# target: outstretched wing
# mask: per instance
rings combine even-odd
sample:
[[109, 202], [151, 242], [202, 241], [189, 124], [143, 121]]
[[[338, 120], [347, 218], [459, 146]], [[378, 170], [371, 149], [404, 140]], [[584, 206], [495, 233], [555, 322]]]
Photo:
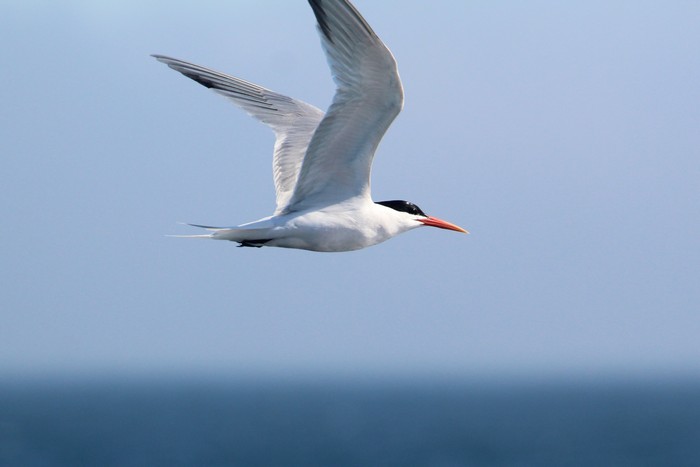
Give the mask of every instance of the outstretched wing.
[[281, 211], [287, 206], [296, 185], [303, 159], [313, 134], [325, 114], [322, 111], [311, 105], [274, 92], [249, 82], [184, 61], [160, 55], [153, 55], [156, 59], [166, 64], [171, 68], [226, 97], [257, 119], [270, 126], [276, 134], [273, 162], [273, 174], [276, 192], [276, 213]]
[[302, 164], [295, 190], [286, 211], [293, 211], [327, 203], [337, 202], [357, 196], [370, 196], [370, 173], [373, 156], [382, 137], [403, 106], [403, 91], [394, 57], [350, 2], [346, 0], [309, 0], [317, 20], [322, 42], [337, 89], [332, 104], [314, 134]]

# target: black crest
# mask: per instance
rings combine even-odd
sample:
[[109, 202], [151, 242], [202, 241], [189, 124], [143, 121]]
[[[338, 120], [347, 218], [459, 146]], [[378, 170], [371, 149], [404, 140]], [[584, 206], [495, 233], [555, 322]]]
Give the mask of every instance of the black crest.
[[392, 200], [388, 201], [384, 201], [376, 202], [378, 204], [388, 207], [397, 211], [404, 212], [415, 215], [419, 215], [424, 217], [428, 217], [418, 206], [410, 202], [403, 200]]

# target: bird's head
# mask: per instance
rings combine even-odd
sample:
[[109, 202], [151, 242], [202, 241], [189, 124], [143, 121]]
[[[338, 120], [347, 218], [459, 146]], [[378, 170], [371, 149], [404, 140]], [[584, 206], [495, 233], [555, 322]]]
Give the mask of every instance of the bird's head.
[[440, 219], [426, 215], [418, 206], [410, 202], [403, 200], [392, 200], [390, 201], [382, 201], [375, 203], [392, 209], [399, 212], [405, 213], [410, 216], [416, 221], [423, 225], [435, 227], [465, 233], [469, 233], [468, 231], [456, 225]]

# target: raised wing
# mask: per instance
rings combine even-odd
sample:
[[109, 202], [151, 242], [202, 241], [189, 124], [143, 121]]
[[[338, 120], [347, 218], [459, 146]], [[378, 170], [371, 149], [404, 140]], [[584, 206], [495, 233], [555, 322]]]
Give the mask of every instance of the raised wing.
[[249, 82], [184, 61], [160, 55], [153, 55], [156, 59], [166, 64], [171, 68], [226, 97], [257, 119], [270, 126], [276, 134], [273, 162], [273, 174], [276, 192], [277, 213], [282, 211], [287, 205], [295, 188], [302, 163], [310, 141], [324, 114], [321, 110], [309, 104], [274, 92]]
[[294, 192], [286, 211], [294, 211], [329, 203], [337, 202], [357, 196], [370, 196], [370, 173], [373, 156], [382, 137], [403, 106], [403, 91], [394, 57], [350, 2], [345, 0], [309, 0], [317, 20], [322, 42], [334, 80], [338, 87], [330, 108], [314, 133], [305, 156]]

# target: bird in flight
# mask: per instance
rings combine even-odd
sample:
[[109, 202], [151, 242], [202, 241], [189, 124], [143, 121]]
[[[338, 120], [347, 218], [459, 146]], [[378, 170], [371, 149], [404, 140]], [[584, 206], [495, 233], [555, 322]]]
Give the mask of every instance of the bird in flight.
[[273, 159], [273, 174], [276, 193], [276, 208], [272, 216], [233, 227], [217, 227], [189, 224], [208, 230], [207, 234], [189, 236], [233, 241], [248, 247], [282, 247], [324, 252], [352, 251], [374, 245], [417, 227], [428, 226], [467, 233], [464, 229], [446, 221], [426, 215], [416, 204], [401, 200], [373, 202], [370, 191], [371, 164], [379, 142], [403, 106], [403, 90], [394, 57], [349, 0], [309, 0], [337, 89], [332, 102], [326, 113], [311, 105], [235, 77], [184, 61], [161, 55], [154, 57], [180, 73], [224, 96], [257, 119], [271, 127], [276, 136]]

